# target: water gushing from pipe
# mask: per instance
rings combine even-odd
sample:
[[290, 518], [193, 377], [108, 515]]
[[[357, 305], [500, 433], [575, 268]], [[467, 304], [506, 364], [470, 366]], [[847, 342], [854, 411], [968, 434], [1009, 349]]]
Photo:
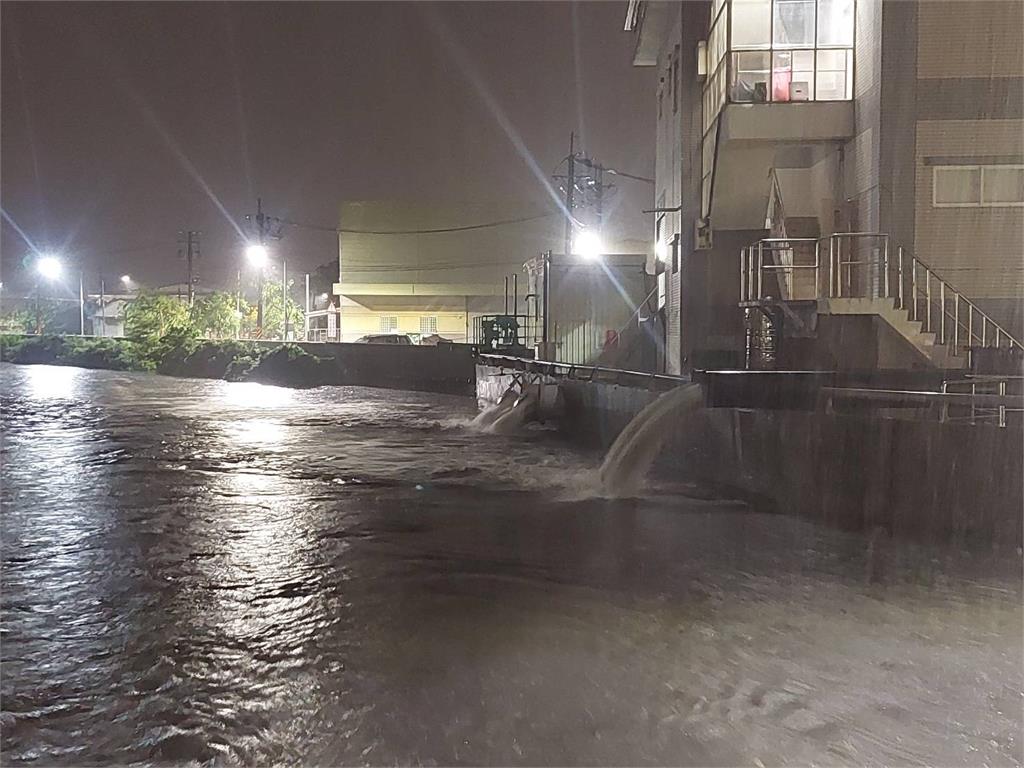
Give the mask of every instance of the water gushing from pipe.
[[680, 418], [701, 408], [704, 394], [698, 384], [685, 384], [663, 394], [638, 413], [619, 435], [609, 449], [600, 469], [600, 479], [603, 490], [610, 496], [626, 496], [636, 492], [645, 478], [661, 447], [670, 436], [681, 428]]

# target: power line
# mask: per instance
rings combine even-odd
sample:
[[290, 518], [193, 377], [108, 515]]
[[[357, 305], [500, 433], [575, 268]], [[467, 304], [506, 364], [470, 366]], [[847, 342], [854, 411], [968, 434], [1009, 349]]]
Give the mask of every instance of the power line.
[[311, 224], [289, 220], [282, 220], [285, 224], [299, 228], [345, 234], [390, 235], [434, 234], [470, 231], [528, 222], [552, 217], [559, 214], [552, 212], [548, 213], [511, 219], [500, 220], [470, 225], [452, 227], [412, 230], [369, 230]]

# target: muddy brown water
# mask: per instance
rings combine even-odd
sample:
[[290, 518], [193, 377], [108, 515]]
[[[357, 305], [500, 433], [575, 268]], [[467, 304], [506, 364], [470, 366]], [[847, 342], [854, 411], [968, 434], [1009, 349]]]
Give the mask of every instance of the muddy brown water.
[[476, 404], [454, 397], [341, 387], [304, 390], [55, 367], [1, 365], [2, 624], [0, 628], [0, 746], [4, 763], [71, 764], [170, 762], [348, 764], [946, 764], [1021, 764], [1022, 619], [1019, 560], [994, 562], [983, 555], [880, 544], [781, 515], [764, 515], [682, 483], [651, 485], [640, 498], [610, 500], [594, 495], [601, 455], [577, 452], [549, 432], [530, 429], [515, 435], [480, 434], [469, 427]]

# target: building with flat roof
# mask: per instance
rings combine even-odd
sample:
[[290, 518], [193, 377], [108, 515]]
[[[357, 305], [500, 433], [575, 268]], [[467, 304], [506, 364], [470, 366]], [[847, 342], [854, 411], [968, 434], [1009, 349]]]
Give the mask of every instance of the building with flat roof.
[[506, 306], [506, 279], [515, 274], [523, 277], [524, 262], [562, 243], [562, 218], [546, 211], [499, 203], [413, 203], [393, 201], [358, 201], [341, 205], [339, 232], [339, 279], [333, 290], [339, 300], [341, 340], [351, 341], [368, 334], [407, 333], [415, 337], [437, 334], [450, 341], [472, 341], [474, 318], [484, 315], [525, 312], [526, 301], [525, 281], [511, 307]]

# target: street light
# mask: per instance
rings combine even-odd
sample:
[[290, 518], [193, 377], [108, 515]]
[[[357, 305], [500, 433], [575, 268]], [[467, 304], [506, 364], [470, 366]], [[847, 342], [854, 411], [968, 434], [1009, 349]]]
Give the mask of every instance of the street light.
[[587, 230], [582, 230], [577, 235], [573, 247], [573, 253], [587, 260], [594, 260], [600, 257], [604, 249], [600, 237], [594, 232]]
[[120, 276], [120, 280], [126, 289], [130, 289], [132, 282], [130, 275], [127, 274]]
[[36, 264], [36, 270], [42, 277], [48, 280], [55, 280], [59, 278], [63, 270], [62, 263], [58, 257], [50, 255], [40, 257]]
[[[55, 281], [61, 277], [63, 270], [61, 259], [54, 255], [41, 255], [36, 264], [36, 271], [43, 278], [49, 281]], [[80, 274], [79, 288], [80, 334], [84, 336], [84, 276]], [[36, 334], [42, 334], [42, 322], [40, 304], [40, 284], [37, 280], [36, 293]]]
[[267, 263], [269, 254], [266, 246], [259, 244], [250, 244], [246, 249], [246, 255], [247, 259], [251, 265], [257, 268], [263, 268]]

